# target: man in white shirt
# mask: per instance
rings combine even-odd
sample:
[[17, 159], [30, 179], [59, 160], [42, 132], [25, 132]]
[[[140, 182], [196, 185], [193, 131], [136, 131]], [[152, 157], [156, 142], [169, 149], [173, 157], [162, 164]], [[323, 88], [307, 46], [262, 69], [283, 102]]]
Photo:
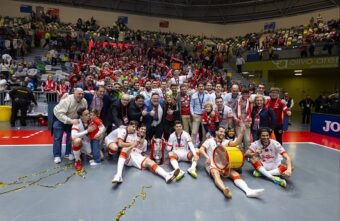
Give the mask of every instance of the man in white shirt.
[[185, 80], [192, 78], [193, 74], [190, 65], [188, 68], [188, 73], [187, 75], [183, 75], [179, 76], [180, 72], [180, 70], [175, 70], [173, 73], [173, 77], [171, 79], [171, 84], [175, 84], [180, 86], [181, 85], [183, 84]]
[[53, 123], [53, 148], [54, 162], [57, 164], [61, 162], [61, 147], [63, 134], [65, 131], [67, 136], [66, 139], [66, 143], [65, 158], [71, 160], [75, 159], [71, 153], [71, 128], [73, 124], [77, 124], [79, 120], [78, 119], [77, 111], [82, 108], [88, 108], [87, 101], [83, 98], [84, 94], [83, 90], [80, 88], [74, 88], [74, 94], [68, 95], [58, 103], [55, 107], [53, 111], [56, 119]]
[[215, 105], [216, 103], [215, 110], [219, 115], [220, 124], [219, 125], [225, 128], [231, 127], [233, 126], [233, 122], [234, 114], [231, 108], [224, 104], [222, 97], [217, 97], [215, 100]]
[[[180, 161], [184, 161], [188, 162], [192, 161], [192, 165], [187, 171], [192, 177], [197, 178], [196, 168], [197, 162], [199, 158], [199, 154], [197, 148], [196, 150], [192, 141], [189, 133], [183, 130], [183, 125], [181, 121], [175, 121], [175, 131], [170, 136], [167, 143], [167, 151], [169, 151], [169, 157], [171, 165], [175, 169], [180, 169], [178, 162]], [[185, 173], [182, 169], [179, 174], [176, 178], [177, 181], [181, 179]]]
[[136, 131], [133, 135], [133, 140], [125, 141], [120, 139], [118, 144], [123, 148], [120, 154], [118, 161], [117, 168], [117, 172], [112, 180], [112, 183], [123, 183], [122, 174], [124, 165], [133, 166], [141, 170], [144, 168], [149, 168], [152, 172], [157, 174], [161, 176], [165, 179], [166, 183], [169, 183], [179, 174], [180, 170], [176, 169], [171, 172], [167, 172], [161, 167], [157, 165], [154, 161], [144, 155], [147, 149], [146, 132], [146, 126], [142, 125], [139, 129], [139, 133], [138, 136]]
[[[76, 123], [72, 125], [72, 130], [71, 134], [72, 140], [72, 145], [73, 153], [75, 158], [75, 162], [74, 166], [77, 172], [82, 170], [81, 156], [80, 158], [81, 152], [83, 152], [88, 155], [92, 153], [90, 140], [88, 136], [88, 133], [90, 133], [96, 129], [96, 126], [94, 125], [89, 126], [89, 117], [90, 115], [88, 110], [84, 108], [82, 108], [78, 110], [79, 121]], [[104, 126], [104, 130], [105, 132], [105, 128]]]
[[227, 140], [225, 138], [225, 129], [220, 126], [216, 132], [216, 138], [213, 137], [206, 140], [202, 145], [200, 149], [200, 152], [205, 159], [205, 164], [206, 170], [211, 177], [212, 177], [214, 181], [216, 186], [221, 190], [226, 198], [231, 198], [232, 195], [228, 187], [225, 186], [220, 175], [227, 176], [233, 180], [235, 185], [245, 192], [248, 197], [257, 197], [263, 193], [265, 189], [253, 189], [249, 188], [245, 181], [241, 179], [240, 175], [236, 170], [232, 169], [228, 171], [222, 171], [218, 169], [213, 158], [214, 150], [219, 146], [236, 146], [240, 144], [243, 138], [244, 130], [242, 132], [235, 141]]
[[251, 94], [250, 96], [250, 100], [253, 104], [255, 100], [255, 98], [257, 95], [261, 95], [264, 96], [264, 97], [266, 101], [270, 99], [270, 97], [265, 95], [264, 93], [265, 89], [265, 85], [263, 84], [259, 84], [257, 88], [256, 94]]
[[[293, 168], [292, 166], [292, 162], [290, 157], [280, 143], [275, 140], [270, 139], [270, 129], [266, 128], [260, 128], [258, 131], [259, 137], [260, 139], [252, 143], [249, 148], [245, 155], [250, 158], [250, 161], [255, 169], [253, 175], [256, 177], [264, 176], [275, 183], [283, 187], [286, 187], [286, 180], [278, 176], [282, 176], [291, 177]], [[284, 157], [286, 161], [286, 164], [281, 163]]]
[[238, 99], [239, 101], [240, 95], [239, 86], [235, 84], [231, 86], [231, 92], [227, 94], [224, 98], [226, 100], [224, 100], [226, 105], [230, 107], [233, 111], [235, 111], [237, 104]]

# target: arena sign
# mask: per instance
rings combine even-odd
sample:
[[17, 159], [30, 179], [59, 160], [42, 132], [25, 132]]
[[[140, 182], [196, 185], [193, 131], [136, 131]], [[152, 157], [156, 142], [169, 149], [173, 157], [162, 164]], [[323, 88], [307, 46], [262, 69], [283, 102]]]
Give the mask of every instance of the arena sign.
[[326, 68], [337, 68], [338, 66], [339, 59], [338, 55], [333, 57], [324, 57], [308, 58], [300, 59], [302, 58], [294, 59], [286, 59], [278, 60], [264, 61], [250, 62], [246, 62], [245, 66], [245, 70], [249, 71], [264, 70], [274, 70], [295, 69], [305, 69]]
[[322, 134], [334, 137], [336, 137], [340, 138], [340, 116], [316, 113], [312, 113], [311, 124], [311, 132], [319, 133]]

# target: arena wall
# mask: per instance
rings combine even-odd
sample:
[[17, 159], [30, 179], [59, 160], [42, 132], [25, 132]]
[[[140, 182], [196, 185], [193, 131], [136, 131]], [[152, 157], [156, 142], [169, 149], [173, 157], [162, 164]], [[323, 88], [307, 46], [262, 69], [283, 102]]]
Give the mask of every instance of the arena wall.
[[[133, 29], [137, 29], [155, 31], [174, 32], [187, 34], [204, 35], [206, 36], [231, 37], [243, 35], [252, 32], [258, 32], [262, 30], [265, 23], [270, 22], [276, 22], [276, 28], [287, 28], [301, 24], [308, 24], [309, 20], [312, 16], [316, 18], [320, 12], [324, 20], [339, 19], [340, 15], [340, 8], [336, 6], [335, 8], [307, 13], [301, 15], [277, 18], [244, 23], [239, 23], [223, 25], [212, 24], [197, 22], [187, 21], [176, 19], [142, 16], [110, 11], [104, 11], [80, 8], [76, 8], [69, 6], [35, 3], [10, 0], [1, 0], [0, 15], [5, 16], [18, 16], [16, 17], [28, 16], [24, 13], [20, 13], [20, 5], [32, 5], [34, 9], [37, 6], [43, 6], [45, 9], [50, 8], [59, 8], [61, 21], [75, 23], [80, 16], [83, 19], [88, 19], [92, 16], [96, 19], [99, 25], [107, 26], [111, 26], [118, 16], [128, 16], [128, 26]], [[169, 28], [159, 28], [159, 23], [161, 20], [165, 20], [169, 21]]]

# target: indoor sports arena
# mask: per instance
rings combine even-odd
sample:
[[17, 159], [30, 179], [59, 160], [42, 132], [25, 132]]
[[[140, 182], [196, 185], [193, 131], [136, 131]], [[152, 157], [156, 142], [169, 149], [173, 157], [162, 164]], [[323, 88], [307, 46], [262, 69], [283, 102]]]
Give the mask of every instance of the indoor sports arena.
[[287, 220], [340, 221], [340, 105], [339, 100], [340, 2], [336, 0], [101, 0], [94, 1], [85, 0], [1, 0], [0, 17], [0, 221], [133, 221], [138, 220], [159, 221], [186, 220], [199, 221], [222, 220], [238, 221]]

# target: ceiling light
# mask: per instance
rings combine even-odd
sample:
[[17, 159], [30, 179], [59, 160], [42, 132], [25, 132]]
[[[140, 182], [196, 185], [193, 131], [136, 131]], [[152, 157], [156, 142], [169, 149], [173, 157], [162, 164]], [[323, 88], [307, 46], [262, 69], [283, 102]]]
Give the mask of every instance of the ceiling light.
[[294, 70], [295, 73], [299, 73], [303, 72], [303, 70]]
[[301, 76], [303, 74], [301, 73], [296, 73], [293, 75], [297, 76]]
[[256, 75], [251, 74], [247, 76], [251, 77], [254, 77]]
[[249, 74], [249, 72], [242, 72], [242, 74]]

